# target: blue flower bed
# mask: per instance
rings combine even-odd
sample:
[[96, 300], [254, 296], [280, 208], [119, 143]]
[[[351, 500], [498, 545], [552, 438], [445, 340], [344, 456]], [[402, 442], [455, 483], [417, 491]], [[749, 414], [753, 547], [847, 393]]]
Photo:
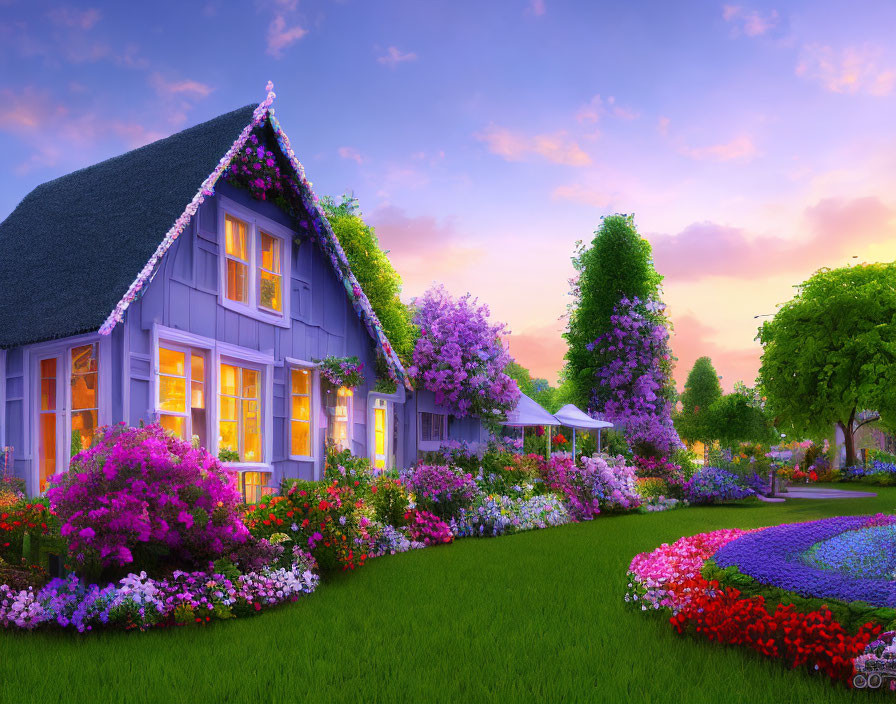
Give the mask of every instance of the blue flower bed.
[[706, 504], [740, 500], [755, 496], [756, 491], [743, 485], [740, 478], [736, 475], [728, 471], [713, 467], [706, 467], [699, 470], [683, 487], [684, 498], [692, 504]]
[[742, 536], [719, 549], [713, 558], [720, 568], [735, 567], [742, 573], [762, 583], [797, 593], [801, 596], [836, 599], [846, 602], [863, 601], [876, 606], [896, 607], [896, 583], [888, 579], [855, 576], [839, 571], [807, 564], [804, 555], [816, 545], [847, 532], [877, 525], [890, 525], [896, 522], [895, 516], [848, 516], [771, 527]]
[[802, 556], [805, 563], [821, 569], [834, 570], [856, 577], [866, 577], [878, 579], [892, 579], [896, 565], [896, 525], [874, 526], [845, 532], [813, 546]]

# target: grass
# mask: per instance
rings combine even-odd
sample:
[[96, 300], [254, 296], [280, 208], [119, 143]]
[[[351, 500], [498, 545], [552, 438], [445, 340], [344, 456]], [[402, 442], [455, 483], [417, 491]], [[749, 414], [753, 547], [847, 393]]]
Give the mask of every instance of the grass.
[[839, 500], [790, 500], [781, 504], [696, 508], [656, 514], [604, 517], [592, 522], [496, 539], [472, 540], [372, 561], [359, 572], [337, 577], [312, 596], [258, 617], [210, 626], [134, 633], [101, 633], [82, 637], [58, 633], [0, 633], [0, 702], [193, 702], [460, 702], [801, 702], [882, 701], [885, 695], [854, 692], [805, 671], [792, 671], [748, 652], [678, 637], [663, 618], [627, 609], [622, 599], [626, 570], [633, 555], [684, 535], [727, 527], [745, 528], [846, 514], [896, 510], [896, 488], [878, 488], [878, 498]]

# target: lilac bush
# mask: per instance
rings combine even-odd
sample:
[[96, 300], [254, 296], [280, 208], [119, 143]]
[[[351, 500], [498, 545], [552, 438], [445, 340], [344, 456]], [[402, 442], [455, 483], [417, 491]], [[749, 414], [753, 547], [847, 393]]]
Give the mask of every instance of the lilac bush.
[[542, 467], [544, 483], [551, 489], [559, 493], [563, 496], [570, 515], [575, 521], [590, 520], [600, 513], [600, 495], [595, 489], [595, 469], [586, 469], [577, 465], [569, 453], [553, 453], [550, 458]]
[[597, 356], [596, 388], [589, 410], [612, 422], [623, 425], [629, 445], [638, 455], [667, 456], [682, 445], [671, 419], [672, 407], [667, 393], [670, 386], [672, 354], [668, 343], [669, 335], [663, 315], [664, 306], [657, 301], [622, 298], [617, 305], [611, 318], [613, 330], [599, 337], [586, 347]]
[[583, 471], [591, 474], [593, 485], [593, 492], [597, 495], [601, 508], [605, 511], [623, 511], [637, 508], [641, 502], [641, 498], [636, 486], [635, 479], [636, 472], [635, 467], [627, 465], [624, 458], [620, 456], [613, 458], [597, 455], [590, 457], [582, 456]]
[[238, 512], [239, 496], [231, 477], [214, 456], [170, 435], [158, 423], [142, 428], [129, 428], [119, 425], [100, 430], [91, 448], [73, 458], [70, 469], [58, 477], [48, 492], [48, 497], [61, 525], [61, 533], [79, 570], [89, 572], [101, 568], [128, 566], [138, 569], [161, 562], [184, 566], [198, 566], [236, 550], [251, 538]]
[[489, 416], [506, 412], [513, 408], [520, 395], [516, 382], [505, 373], [505, 368], [512, 360], [500, 337], [508, 333], [504, 324], [490, 324], [488, 307], [480, 304], [468, 294], [456, 300], [440, 286], [431, 289], [414, 302], [417, 307], [415, 323], [420, 326], [420, 335], [413, 353], [413, 364], [408, 370], [424, 387], [435, 394], [435, 402], [459, 418], [468, 415]]
[[471, 474], [462, 472], [445, 465], [429, 465], [421, 464], [401, 472], [402, 483], [414, 495], [417, 507], [435, 514], [445, 520], [449, 520], [462, 509], [469, 507], [474, 497], [478, 492], [478, 488]]
[[738, 476], [728, 471], [713, 467], [706, 467], [701, 469], [683, 485], [684, 498], [692, 504], [709, 504], [740, 500], [755, 496], [755, 490], [743, 486]]

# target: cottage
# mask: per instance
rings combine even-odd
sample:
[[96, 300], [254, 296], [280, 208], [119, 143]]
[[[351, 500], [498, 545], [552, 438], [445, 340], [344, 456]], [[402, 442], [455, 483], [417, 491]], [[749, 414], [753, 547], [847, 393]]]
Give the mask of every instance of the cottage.
[[[350, 267], [273, 112], [271, 92], [261, 105], [244, 107], [141, 148], [43, 184], [29, 193], [0, 227], [0, 445], [12, 448], [14, 473], [25, 479], [30, 494], [43, 493], [50, 476], [67, 468], [72, 456], [90, 445], [95, 429], [101, 425], [158, 421], [175, 434], [208, 447], [232, 468], [250, 500], [285, 477], [321, 478], [327, 441], [369, 458], [377, 468], [404, 466], [450, 437], [477, 441], [482, 433], [476, 420], [452, 421], [427, 392], [416, 393]], [[356, 357], [363, 363], [363, 382], [352, 388], [322, 373], [320, 359]], [[394, 391], [375, 391], [375, 368], [385, 369]]]

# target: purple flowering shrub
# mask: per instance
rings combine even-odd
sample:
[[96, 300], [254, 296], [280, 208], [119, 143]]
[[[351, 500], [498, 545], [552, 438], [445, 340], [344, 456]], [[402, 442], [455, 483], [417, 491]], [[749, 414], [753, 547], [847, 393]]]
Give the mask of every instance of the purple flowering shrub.
[[239, 495], [230, 476], [214, 456], [204, 449], [194, 449], [191, 444], [171, 436], [158, 423], [142, 428], [129, 428], [119, 425], [100, 429], [91, 447], [73, 458], [70, 469], [55, 480], [47, 495], [61, 525], [60, 532], [79, 571], [91, 573], [103, 568], [127, 567], [132, 570], [156, 567], [159, 563], [180, 566], [199, 566], [225, 555], [247, 542], [249, 534], [238, 513]]
[[738, 476], [725, 470], [713, 467], [706, 467], [701, 469], [683, 485], [684, 498], [692, 504], [704, 504], [719, 503], [744, 499], [755, 496], [755, 491], [744, 486]]
[[596, 387], [590, 410], [603, 415], [599, 416], [624, 427], [627, 441], [636, 454], [643, 456], [667, 456], [682, 445], [671, 419], [672, 408], [669, 396], [672, 357], [668, 342], [669, 335], [663, 314], [664, 307], [657, 301], [645, 301], [623, 298], [615, 307], [611, 320], [613, 330], [599, 337], [586, 347], [596, 355]]
[[600, 513], [600, 496], [596, 486], [596, 475], [599, 470], [593, 465], [588, 468], [577, 466], [569, 453], [554, 453], [547, 462], [541, 466], [542, 478], [544, 484], [563, 497], [570, 515], [575, 521], [589, 520]]
[[414, 496], [417, 507], [434, 514], [447, 521], [464, 509], [470, 507], [478, 489], [472, 475], [444, 465], [430, 465], [422, 464], [401, 472], [402, 483]]
[[420, 335], [413, 353], [413, 364], [407, 371], [427, 389], [434, 393], [436, 403], [449, 409], [452, 414], [459, 417], [470, 415], [486, 416], [506, 412], [514, 406], [520, 395], [516, 382], [505, 373], [505, 368], [512, 360], [500, 337], [508, 332], [504, 324], [490, 324], [488, 307], [480, 304], [468, 294], [458, 299], [453, 298], [440, 286], [431, 289], [415, 301], [417, 311], [414, 322], [420, 327]]
[[620, 456], [614, 458], [597, 455], [591, 457], [583, 456], [581, 460], [584, 472], [591, 473], [594, 492], [597, 496], [602, 509], [606, 511], [623, 511], [635, 509], [641, 504], [641, 498], [637, 488], [635, 480], [636, 472], [635, 467], [627, 465], [624, 458]]

